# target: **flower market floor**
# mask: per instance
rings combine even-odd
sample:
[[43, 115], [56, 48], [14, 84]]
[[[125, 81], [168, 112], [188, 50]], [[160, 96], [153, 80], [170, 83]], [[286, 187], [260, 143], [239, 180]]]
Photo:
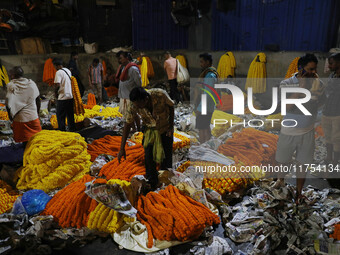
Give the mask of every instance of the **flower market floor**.
[[[96, 254], [109, 255], [113, 254], [118, 255], [127, 255], [142, 254], [128, 250], [124, 249], [120, 249], [118, 245], [113, 241], [111, 237], [106, 238], [99, 238], [88, 244], [82, 247], [77, 247], [65, 249], [61, 251], [54, 250], [52, 254], [58, 254], [91, 255]], [[246, 246], [241, 244], [237, 244], [232, 241], [226, 237], [225, 233], [225, 229], [223, 227], [223, 223], [220, 223], [214, 231], [213, 235], [220, 237], [227, 240], [234, 253], [233, 254], [240, 250], [246, 251]], [[196, 240], [193, 244], [184, 244], [172, 247], [162, 254], [194, 254], [189, 251], [194, 247], [198, 245]], [[311, 175], [310, 174], [306, 180], [305, 187], [309, 185], [321, 190], [323, 189], [330, 188], [327, 180], [318, 178]], [[295, 185], [295, 179], [286, 178], [285, 182]], [[282, 250], [277, 250], [275, 254], [285, 254], [286, 250], [284, 249]], [[214, 254], [219, 255], [218, 252]], [[241, 254], [247, 254], [245, 253], [238, 253]]]
[[[163, 171], [166, 189], [171, 189], [173, 193], [169, 192], [162, 207], [163, 211], [173, 213], [171, 220], [186, 224], [187, 229], [182, 228], [181, 224], [165, 221], [158, 225], [154, 224], [152, 233], [162, 234], [160, 227], [173, 230], [170, 240], [196, 240], [169, 247], [153, 254], [155, 255], [180, 254], [209, 255], [232, 254], [238, 255], [253, 254], [316, 254], [315, 249], [340, 249], [333, 240], [334, 226], [340, 218], [340, 190], [331, 188], [327, 181], [315, 175], [308, 173], [303, 193], [308, 199], [298, 206], [294, 204], [295, 180], [290, 176], [286, 176], [286, 183], [273, 188], [271, 181], [251, 174], [250, 178], [239, 172], [230, 176], [207, 177], [187, 166], [202, 166], [207, 163], [237, 166], [239, 161], [252, 166], [267, 164], [274, 159], [278, 131], [269, 132], [250, 128], [225, 132], [227, 128], [215, 130], [217, 134], [204, 145], [197, 146], [197, 133], [194, 129], [192, 111], [187, 105], [178, 105], [176, 109], [173, 166], [176, 171], [172, 180], [171, 171]], [[47, 131], [48, 127], [56, 124], [55, 118], [47, 117], [44, 125], [45, 129], [36, 136], [44, 136], [28, 151], [35, 153], [25, 153], [25, 160], [32, 163], [19, 170], [19, 182], [11, 183], [19, 166], [3, 165], [0, 178], [22, 191], [41, 189], [52, 197], [38, 213], [32, 213], [30, 218], [25, 214], [0, 214], [0, 254], [122, 254], [141, 254], [124, 248], [126, 236], [145, 250], [146, 243], [150, 241], [144, 224], [142, 242], [137, 235], [132, 236], [119, 233], [119, 241], [107, 233], [115, 233], [126, 225], [130, 231], [131, 226], [123, 215], [96, 201], [85, 192], [86, 184], [92, 181], [96, 184], [107, 184], [132, 185], [132, 179], [136, 176], [145, 174], [143, 147], [141, 143], [144, 135], [140, 132], [133, 134], [126, 148], [128, 159], [119, 165], [116, 158], [120, 144], [122, 125], [121, 117], [109, 118], [113, 114], [119, 114], [115, 104], [110, 107], [97, 106], [87, 111], [92, 125], [76, 133], [61, 134], [56, 131]], [[154, 219], [158, 217], [159, 207], [152, 208], [154, 204], [160, 205], [155, 198], [164, 190], [152, 195], [154, 200], [146, 200], [144, 196], [139, 196], [136, 209], [143, 211], [142, 203], [146, 202], [154, 211], [149, 210], [148, 215]], [[325, 156], [324, 138], [319, 136], [316, 140], [315, 162], [320, 163]], [[174, 230], [186, 232], [197, 227], [199, 234], [195, 238], [179, 239]], [[172, 202], [171, 209], [164, 208], [164, 204], [169, 205], [168, 201], [179, 201], [178, 197], [185, 195], [184, 209]], [[59, 156], [69, 148], [66, 157], [72, 156], [72, 163], [65, 168]], [[246, 150], [230, 150], [232, 144], [246, 145]], [[11, 197], [11, 207], [3, 211], [10, 212], [18, 193]], [[185, 206], [190, 205], [200, 217], [193, 217], [194, 213]], [[187, 181], [189, 187], [194, 189], [193, 194], [184, 188]], [[221, 223], [211, 227], [219, 214]], [[182, 184], [183, 194], [175, 193]], [[181, 216], [174, 208], [189, 214]], [[112, 159], [99, 158], [103, 153]], [[228, 155], [229, 150], [235, 151], [235, 155]], [[219, 118], [230, 118], [230, 114], [219, 112], [228, 116]], [[11, 196], [10, 192], [6, 192], [6, 199]], [[23, 150], [17, 156], [22, 158]], [[194, 199], [192, 204], [185, 203]], [[144, 220], [140, 215], [139, 222]], [[48, 154], [44, 151], [48, 147]], [[70, 171], [74, 173], [68, 177]], [[81, 176], [74, 180], [74, 176]], [[169, 224], [173, 228], [166, 228]], [[193, 196], [197, 193], [203, 195]]]

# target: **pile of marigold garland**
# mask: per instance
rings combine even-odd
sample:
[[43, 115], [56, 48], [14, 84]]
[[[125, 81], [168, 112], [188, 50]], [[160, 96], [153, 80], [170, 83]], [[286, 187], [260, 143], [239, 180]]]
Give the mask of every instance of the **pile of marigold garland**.
[[83, 177], [85, 173], [87, 173], [91, 164], [90, 160], [90, 156], [87, 152], [87, 145], [83, 137], [76, 133], [57, 131], [53, 131], [43, 130], [35, 135], [29, 140], [24, 153], [23, 164], [23, 168], [18, 170], [18, 175], [19, 179], [17, 183], [17, 189], [40, 189], [47, 192], [63, 187], [70, 182], [75, 181]]
[[158, 192], [150, 192], [145, 196], [140, 196], [137, 205], [137, 219], [143, 223], [147, 227], [148, 233], [148, 240], [147, 247], [151, 248], [153, 245], [153, 239], [172, 241], [173, 240], [185, 241], [197, 239], [202, 233], [205, 227], [220, 223], [219, 217], [213, 213], [204, 205], [181, 193], [176, 187], [170, 185], [164, 189]]
[[[112, 233], [117, 231], [126, 223], [134, 220], [115, 211], [98, 202], [86, 195], [85, 190], [85, 185], [86, 183], [94, 180], [94, 176], [86, 175], [81, 179], [72, 183], [57, 193], [48, 203], [45, 209], [41, 214], [44, 215], [52, 215], [57, 223], [63, 228], [72, 227], [80, 228], [85, 227], [109, 233]], [[130, 182], [119, 180], [107, 180], [98, 178], [93, 182], [96, 183], [119, 184], [129, 196], [127, 197], [133, 205], [135, 198], [134, 200]]]
[[11, 209], [12, 209], [14, 203], [19, 196], [17, 192], [10, 187], [7, 183], [1, 180], [0, 181], [0, 214], [1, 214]]

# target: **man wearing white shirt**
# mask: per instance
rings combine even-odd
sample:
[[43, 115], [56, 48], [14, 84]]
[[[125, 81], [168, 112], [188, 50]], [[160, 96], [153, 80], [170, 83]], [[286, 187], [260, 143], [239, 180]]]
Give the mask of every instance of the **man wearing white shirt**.
[[74, 118], [73, 101], [72, 89], [71, 78], [71, 71], [63, 66], [62, 59], [58, 58], [53, 59], [53, 64], [57, 71], [55, 77], [54, 84], [56, 88], [57, 106], [57, 113], [58, 129], [62, 131], [66, 131], [66, 119], [67, 117], [69, 131], [76, 131]]

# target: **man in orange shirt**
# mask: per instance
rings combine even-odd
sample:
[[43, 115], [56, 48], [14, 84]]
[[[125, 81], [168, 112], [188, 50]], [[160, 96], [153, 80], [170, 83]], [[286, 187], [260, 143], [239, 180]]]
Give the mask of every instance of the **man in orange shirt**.
[[164, 64], [164, 68], [166, 72], [168, 77], [168, 81], [170, 86], [170, 98], [178, 103], [180, 101], [180, 97], [179, 92], [177, 86], [178, 86], [177, 79], [177, 60], [171, 56], [170, 52], [168, 50], [164, 55], [165, 59]]

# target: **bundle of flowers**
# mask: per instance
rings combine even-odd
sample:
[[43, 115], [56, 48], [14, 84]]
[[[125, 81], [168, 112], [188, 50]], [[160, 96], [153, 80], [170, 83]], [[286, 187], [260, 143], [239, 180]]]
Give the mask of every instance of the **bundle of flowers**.
[[81, 179], [89, 170], [91, 164], [90, 160], [90, 156], [87, 152], [87, 145], [83, 137], [76, 133], [68, 132], [43, 130], [32, 137], [29, 141], [24, 152], [23, 165], [22, 169], [19, 170], [18, 175], [19, 179], [17, 185], [17, 189], [41, 189], [48, 192], [57, 188], [60, 188], [71, 182]]

